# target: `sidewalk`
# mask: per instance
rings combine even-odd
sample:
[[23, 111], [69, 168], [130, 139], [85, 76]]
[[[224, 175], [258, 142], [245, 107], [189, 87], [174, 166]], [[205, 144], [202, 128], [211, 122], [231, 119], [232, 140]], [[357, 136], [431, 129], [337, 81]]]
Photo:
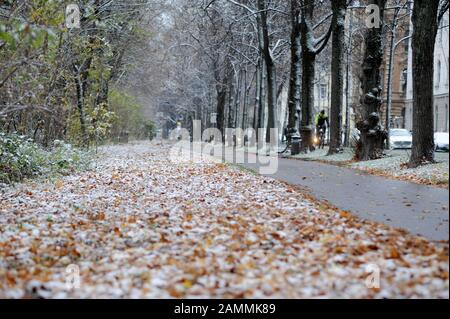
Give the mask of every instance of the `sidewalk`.
[[[404, 164], [409, 161], [411, 150], [394, 150], [386, 151], [386, 157], [378, 160], [359, 162], [353, 162], [354, 153], [352, 148], [345, 148], [343, 152], [328, 157], [328, 147], [306, 154], [301, 154], [293, 156], [288, 153], [280, 155], [280, 157], [308, 161], [313, 161], [336, 165], [358, 170], [375, 175], [420, 184], [433, 186], [448, 189], [449, 181], [449, 153], [436, 152], [435, 157], [436, 163], [412, 169], [408, 169]], [[241, 149], [243, 151], [247, 151], [251, 153], [257, 153], [256, 147], [252, 147], [247, 150]], [[260, 154], [265, 154], [261, 151]]]
[[[384, 223], [389, 226], [405, 229], [414, 234], [421, 235], [431, 240], [448, 241], [449, 237], [449, 198], [448, 190], [370, 175], [364, 172], [334, 165], [311, 161], [302, 161], [294, 159], [279, 158], [279, 168], [276, 174], [267, 176], [300, 187], [320, 201], [325, 201], [342, 210], [348, 211], [363, 219]], [[260, 164], [252, 164], [248, 163], [239, 165], [255, 171], [259, 170]], [[256, 158], [256, 154], [246, 153], [252, 160]], [[232, 152], [233, 148], [227, 148], [227, 152]]]

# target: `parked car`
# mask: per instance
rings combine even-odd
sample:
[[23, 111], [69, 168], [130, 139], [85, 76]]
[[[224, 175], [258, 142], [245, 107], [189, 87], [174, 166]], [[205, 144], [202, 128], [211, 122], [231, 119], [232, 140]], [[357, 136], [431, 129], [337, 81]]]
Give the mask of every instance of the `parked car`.
[[449, 152], [449, 133], [438, 132], [437, 134], [436, 132], [434, 136], [436, 151], [442, 151]]
[[411, 132], [405, 129], [391, 129], [389, 133], [390, 135], [390, 148], [393, 149], [411, 149], [412, 147], [412, 142], [413, 138]]

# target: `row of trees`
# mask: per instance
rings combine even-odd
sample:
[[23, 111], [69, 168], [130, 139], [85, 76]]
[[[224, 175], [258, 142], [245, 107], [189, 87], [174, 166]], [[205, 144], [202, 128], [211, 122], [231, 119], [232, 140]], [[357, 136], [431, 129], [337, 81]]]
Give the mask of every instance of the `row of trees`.
[[[140, 126], [147, 127], [139, 105], [151, 106], [143, 109], [147, 116], [157, 119], [169, 129], [182, 120], [187, 127], [195, 119], [202, 121], [203, 127], [266, 129], [266, 141], [270, 138], [270, 128], [286, 129], [290, 135], [301, 134], [305, 152], [312, 148], [315, 106], [314, 90], [319, 73], [324, 69], [331, 71], [331, 137], [330, 154], [341, 151], [344, 127], [347, 143], [349, 139], [350, 105], [355, 109], [357, 126], [362, 136], [356, 154], [361, 161], [381, 157], [386, 132], [379, 117], [385, 91], [389, 106], [390, 88], [382, 88], [381, 73], [386, 48], [393, 48], [396, 25], [400, 16], [408, 18], [412, 15], [415, 94], [414, 111], [414, 145], [410, 165], [416, 165], [433, 160], [433, 49], [439, 22], [448, 8], [448, 0], [421, 1], [395, 0], [159, 0], [148, 1], [82, 0], [76, 2], [81, 12], [80, 28], [65, 29], [65, 9], [68, 1], [23, 0], [19, 1], [6, 0], [0, 4], [0, 123], [2, 130], [19, 132], [47, 145], [54, 139], [67, 138], [85, 146], [114, 129], [116, 136], [125, 130], [141, 131]], [[351, 85], [360, 87], [358, 103], [350, 103]], [[211, 114], [217, 114], [217, 122], [212, 121]]]
[[[356, 156], [360, 160], [378, 159], [382, 154], [387, 133], [381, 121], [380, 114], [386, 88], [382, 88], [382, 66], [389, 41], [396, 41], [388, 34], [395, 34], [399, 16], [407, 19], [412, 16], [415, 94], [414, 113], [414, 146], [410, 165], [433, 161], [433, 51], [439, 21], [448, 9], [448, 1], [369, 0], [365, 1], [333, 0], [203, 0], [188, 1], [179, 0], [172, 3], [173, 35], [168, 39], [176, 53], [171, 56], [178, 68], [177, 79], [189, 79], [188, 84], [179, 82], [175, 87], [188, 91], [189, 97], [183, 96], [182, 107], [174, 95], [159, 104], [159, 112], [182, 114], [186, 124], [193, 118], [202, 120], [204, 126], [210, 127], [209, 117], [210, 113], [218, 113], [217, 126], [221, 131], [225, 128], [267, 128], [266, 139], [269, 139], [269, 128], [288, 128], [290, 134], [300, 133], [303, 141], [303, 150], [308, 151], [312, 146], [312, 134], [314, 127], [314, 88], [317, 80], [316, 71], [321, 68], [331, 68], [332, 81], [331, 94], [331, 136], [330, 155], [340, 151], [343, 143], [342, 139], [344, 128], [348, 126], [349, 116], [343, 121], [345, 92], [349, 91], [348, 65], [352, 66], [354, 80], [359, 87], [360, 104], [354, 105], [357, 116], [356, 121], [361, 137]], [[348, 33], [358, 31], [363, 41], [353, 41]], [[350, 16], [355, 20], [350, 31], [348, 21]], [[173, 86], [174, 78], [169, 76], [168, 80]]]
[[[67, 139], [80, 145], [87, 146], [93, 142], [105, 137], [113, 130], [118, 134], [125, 130], [130, 130], [137, 125], [144, 127], [149, 125], [136, 114], [140, 114], [132, 98], [128, 101], [122, 101], [129, 96], [122, 91], [121, 79], [133, 65], [126, 57], [131, 48], [139, 46], [146, 38], [140, 26], [146, 21], [148, 2], [143, 0], [124, 1], [96, 0], [65, 1], [27, 0], [15, 1], [7, 0], [0, 3], [0, 129], [33, 137], [38, 142], [49, 146], [54, 139]], [[67, 19], [72, 16], [76, 18], [76, 11], [66, 12], [67, 5], [76, 3], [80, 13], [80, 28], [66, 28]], [[133, 113], [127, 120], [121, 119], [116, 115], [120, 113]]]

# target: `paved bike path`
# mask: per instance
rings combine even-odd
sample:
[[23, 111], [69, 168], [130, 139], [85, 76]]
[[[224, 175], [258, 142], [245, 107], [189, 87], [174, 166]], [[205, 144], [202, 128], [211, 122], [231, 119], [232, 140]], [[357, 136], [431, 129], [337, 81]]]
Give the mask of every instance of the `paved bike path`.
[[[398, 228], [403, 228], [414, 234], [421, 235], [431, 240], [449, 240], [449, 194], [448, 190], [375, 176], [352, 169], [316, 162], [291, 159], [279, 158], [279, 167], [277, 172], [267, 176], [307, 189], [317, 200], [325, 200], [337, 208], [348, 211], [363, 219], [380, 222]], [[261, 165], [248, 163], [238, 165], [257, 171]], [[254, 158], [256, 154], [246, 154]]]

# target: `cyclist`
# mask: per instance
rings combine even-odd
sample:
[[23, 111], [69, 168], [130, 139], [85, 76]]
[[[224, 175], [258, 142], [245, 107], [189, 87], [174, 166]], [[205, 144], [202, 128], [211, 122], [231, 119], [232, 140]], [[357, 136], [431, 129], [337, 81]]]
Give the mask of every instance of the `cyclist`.
[[327, 115], [326, 114], [325, 110], [323, 110], [317, 115], [316, 122], [316, 135], [315, 142], [318, 144], [319, 148], [324, 148], [325, 144], [325, 138], [327, 130], [329, 126], [329, 119]]
[[316, 120], [316, 125], [317, 133], [319, 133], [322, 128], [325, 136], [326, 134], [327, 129], [329, 126], [329, 121], [328, 114], [327, 116], [325, 110], [323, 110], [317, 115]]

